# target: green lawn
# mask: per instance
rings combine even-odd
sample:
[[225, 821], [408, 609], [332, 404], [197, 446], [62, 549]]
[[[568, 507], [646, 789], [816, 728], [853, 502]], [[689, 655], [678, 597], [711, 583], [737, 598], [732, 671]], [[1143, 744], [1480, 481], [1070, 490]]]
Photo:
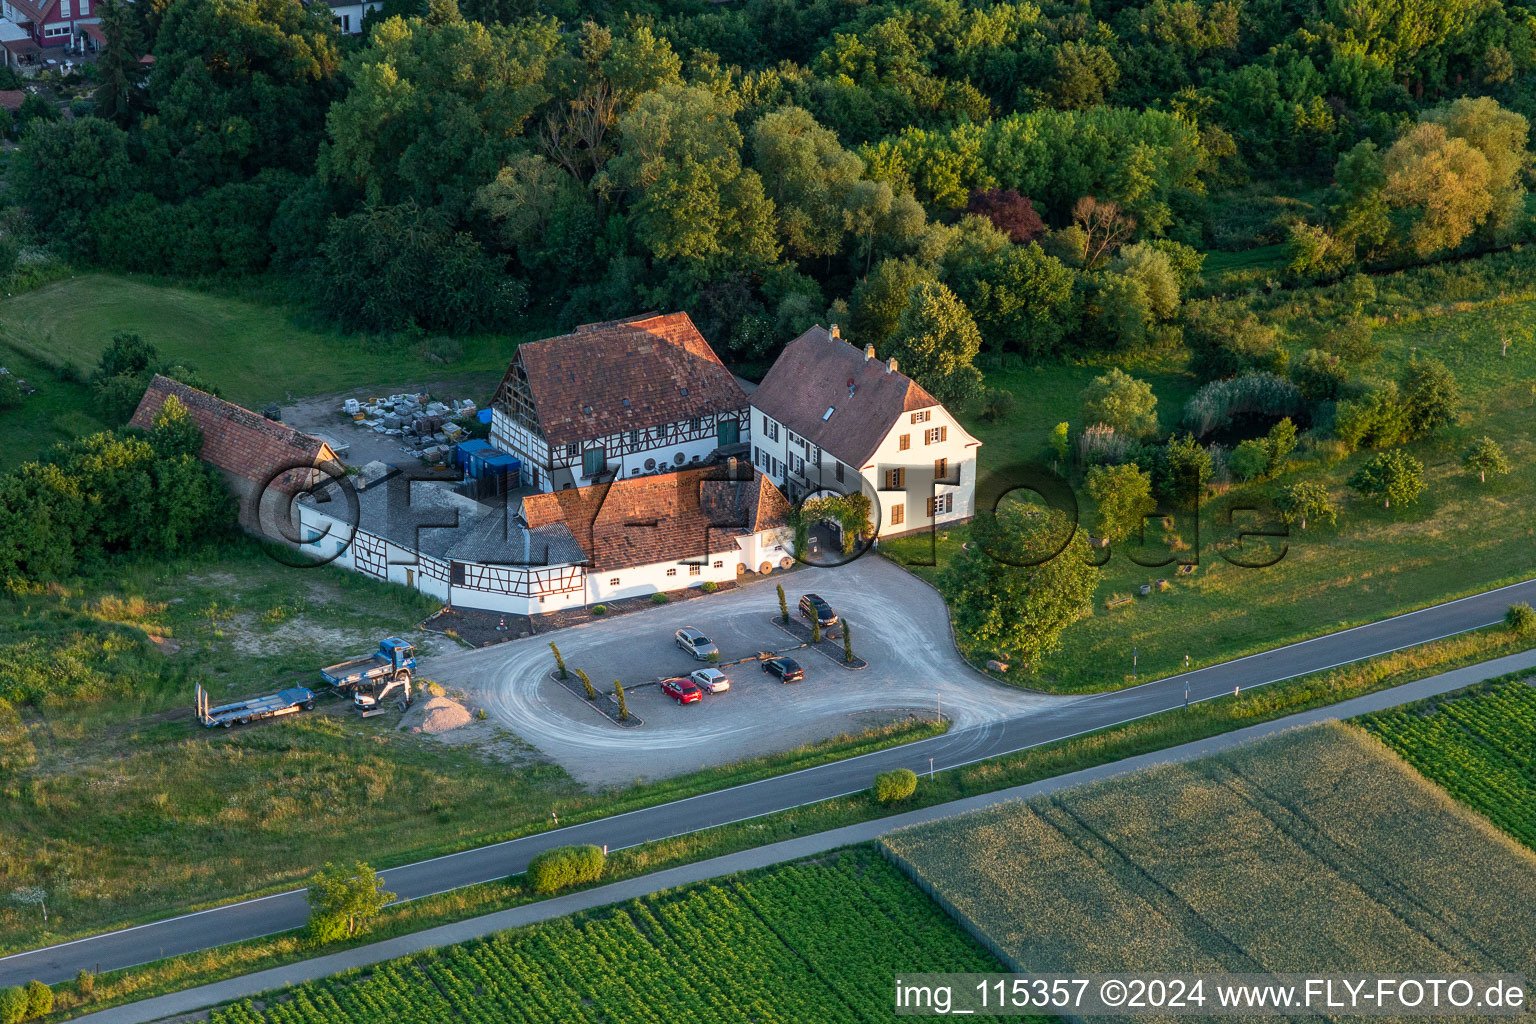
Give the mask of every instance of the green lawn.
[[4, 436], [6, 443], [0, 447], [0, 471], [8, 470], [41, 454], [53, 445], [107, 428], [96, 415], [91, 389], [85, 384], [59, 381], [51, 365], [23, 351], [5, 344], [5, 335], [0, 332], [0, 363], [37, 390], [17, 407], [0, 411], [0, 436]]
[[469, 372], [504, 369], [521, 335], [501, 335], [459, 339], [464, 356], [447, 367], [420, 357], [415, 342], [346, 334], [318, 323], [300, 310], [140, 279], [92, 272], [60, 281], [0, 302], [0, 339], [54, 366], [68, 359], [88, 372], [116, 331], [135, 331], [156, 345], [165, 358], [190, 362], [219, 386], [227, 399], [258, 410], [271, 402], [362, 387], [405, 383], [425, 372]]
[[[1281, 480], [1229, 488], [1202, 510], [1199, 567], [1193, 576], [1175, 576], [1172, 568], [1141, 567], [1117, 550], [1106, 565], [1092, 615], [1066, 629], [1060, 650], [1033, 676], [1015, 664], [1010, 675], [1017, 683], [1069, 693], [1113, 688], [1182, 670], [1186, 653], [1195, 665], [1211, 663], [1531, 576], [1536, 524], [1530, 513], [1536, 494], [1536, 295], [1523, 292], [1457, 303], [1385, 321], [1376, 332], [1385, 350], [1373, 372], [1394, 377], [1415, 352], [1440, 358], [1456, 373], [1463, 390], [1459, 421], [1442, 436], [1408, 446], [1425, 463], [1428, 488], [1417, 505], [1388, 511], [1356, 499], [1343, 482], [1372, 452], [1340, 457], [1327, 448], [1304, 444]], [[966, 415], [967, 427], [984, 443], [980, 455], [983, 476], [1018, 458], [1042, 458], [1051, 426], [1064, 419], [1081, 429], [1078, 396], [1099, 367], [1045, 366], [990, 373], [988, 383], [1015, 392], [1018, 410], [1002, 423], [988, 424]], [[1262, 501], [1279, 483], [1314, 478], [1328, 485], [1340, 507], [1339, 525], [1292, 532], [1284, 558], [1270, 569], [1245, 569], [1227, 563], [1219, 551], [1260, 562], [1269, 542], [1249, 542], [1249, 556], [1231, 548], [1233, 528], [1224, 522], [1227, 508]], [[1128, 365], [1128, 371], [1153, 383], [1164, 428], [1172, 426], [1195, 385], [1174, 356], [1153, 356]], [[1490, 434], [1502, 444], [1515, 471], [1482, 486], [1461, 469], [1460, 455], [1470, 438]], [[1299, 292], [1287, 306], [1265, 315], [1284, 325], [1291, 348], [1306, 348], [1327, 325], [1308, 320], [1308, 295]], [[882, 551], [902, 562], [927, 561], [926, 537], [882, 542]], [[1171, 589], [1109, 610], [1104, 600], [1160, 578], [1170, 579]], [[963, 526], [940, 535], [939, 567], [967, 537]], [[1083, 524], [1092, 525], [1092, 510], [1078, 484]], [[1384, 305], [1392, 301], [1392, 278], [1379, 280]], [[935, 580], [938, 569], [914, 564], [914, 571]], [[1501, 338], [1516, 338], [1507, 357], [1501, 355]], [[1139, 657], [1139, 673], [1132, 677], [1133, 651]], [[973, 657], [988, 658], [992, 652], [971, 649]]]

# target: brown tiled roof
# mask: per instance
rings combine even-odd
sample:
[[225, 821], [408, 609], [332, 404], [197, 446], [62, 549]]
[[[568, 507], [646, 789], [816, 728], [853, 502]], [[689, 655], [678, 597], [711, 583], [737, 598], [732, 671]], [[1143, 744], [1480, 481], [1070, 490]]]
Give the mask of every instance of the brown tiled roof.
[[545, 437], [552, 446], [669, 424], [705, 413], [743, 410], [748, 402], [739, 385], [684, 312], [585, 325], [570, 334], [523, 344], [518, 351]]
[[787, 525], [789, 504], [770, 480], [755, 471], [746, 479], [744, 464], [736, 471], [743, 479], [731, 479], [729, 468], [719, 465], [615, 481], [612, 485], [596, 485], [524, 497], [523, 514], [530, 530], [563, 522], [570, 530], [596, 571], [612, 571], [659, 563], [698, 559], [734, 548], [734, 538]]
[[18, 11], [23, 18], [36, 24], [42, 24], [48, 21], [56, 0], [42, 0], [38, 3], [33, 0], [10, 0], [11, 6]]
[[927, 391], [899, 371], [889, 373], [886, 361], [865, 358], [865, 351], [831, 335], [818, 324], [786, 346], [751, 397], [752, 405], [844, 463], [860, 469], [873, 455], [903, 413], [940, 405]]
[[[337, 460], [335, 455], [323, 441], [192, 387], [157, 374], [152, 380], [128, 425], [148, 430], [167, 397], [175, 394], [205, 436], [200, 458], [226, 472], [263, 486], [272, 480], [278, 488], [291, 493], [310, 483], [310, 475], [295, 469]], [[281, 470], [294, 470], [274, 479]]]
[[18, 112], [27, 95], [23, 90], [0, 90], [0, 108], [13, 112]]

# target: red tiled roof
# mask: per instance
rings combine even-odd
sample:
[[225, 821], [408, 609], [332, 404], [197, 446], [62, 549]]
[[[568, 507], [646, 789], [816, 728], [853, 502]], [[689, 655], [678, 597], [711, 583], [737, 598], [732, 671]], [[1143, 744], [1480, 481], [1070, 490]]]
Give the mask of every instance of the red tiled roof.
[[226, 472], [262, 486], [272, 482], [278, 489], [292, 493], [311, 483], [311, 475], [298, 470], [336, 460], [336, 456], [323, 441], [207, 393], [157, 374], [152, 380], [128, 425], [148, 430], [168, 396], [176, 395], [205, 436], [200, 458]]
[[42, 24], [50, 20], [47, 16], [55, 4], [57, 0], [43, 0], [39, 3], [32, 0], [7, 0], [10, 4], [23, 18], [37, 24]]
[[784, 526], [788, 522], [789, 504], [771, 481], [754, 470], [750, 479], [743, 475], [747, 467], [740, 463], [735, 480], [727, 466], [715, 465], [524, 497], [523, 514], [530, 529], [562, 523], [572, 532], [595, 571], [611, 571], [667, 562], [702, 559], [707, 555], [734, 550], [734, 538]]
[[518, 351], [544, 436], [553, 446], [660, 426], [707, 413], [743, 410], [749, 404], [738, 383], [684, 312], [585, 325], [570, 334], [523, 344]]
[[939, 406], [940, 402], [904, 374], [889, 371], [888, 363], [876, 358], [866, 359], [865, 351], [831, 335], [818, 325], [787, 345], [751, 397], [751, 404], [756, 408], [846, 464], [859, 469], [871, 458], [903, 413]]
[[19, 110], [27, 94], [21, 90], [0, 90], [0, 107], [13, 113]]

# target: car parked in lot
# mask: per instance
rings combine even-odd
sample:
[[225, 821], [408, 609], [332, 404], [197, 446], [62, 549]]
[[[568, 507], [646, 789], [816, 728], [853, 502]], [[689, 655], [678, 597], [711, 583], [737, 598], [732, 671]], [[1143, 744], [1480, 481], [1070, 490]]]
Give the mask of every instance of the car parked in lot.
[[697, 629], [690, 627], [686, 627], [676, 631], [675, 636], [677, 646], [691, 654], [696, 660], [708, 660], [711, 655], [718, 656], [719, 652], [717, 647], [707, 636]]
[[788, 658], [774, 658], [763, 661], [763, 670], [778, 677], [782, 683], [790, 683], [804, 680], [804, 671], [795, 660]]
[[710, 693], [718, 693], [728, 691], [730, 687], [730, 682], [727, 676], [720, 670], [716, 668], [703, 668], [692, 672], [689, 677], [704, 691]]
[[660, 686], [662, 692], [666, 695], [675, 698], [681, 705], [701, 700], [703, 695], [702, 690], [689, 677], [674, 677], [663, 680]]
[[804, 594], [799, 601], [799, 610], [801, 617], [818, 622], [824, 628], [838, 623], [838, 617], [829, 604], [817, 594]]

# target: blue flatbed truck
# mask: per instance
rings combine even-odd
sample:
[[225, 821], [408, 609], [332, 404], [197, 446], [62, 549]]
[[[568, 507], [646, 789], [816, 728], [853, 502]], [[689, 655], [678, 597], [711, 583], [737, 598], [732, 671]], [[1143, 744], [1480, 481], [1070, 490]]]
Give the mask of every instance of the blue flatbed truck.
[[363, 685], [383, 681], [409, 680], [416, 668], [414, 645], [398, 637], [391, 637], [380, 641], [378, 651], [321, 669], [320, 674], [324, 681], [342, 692], [349, 692]]
[[315, 697], [313, 692], [303, 687], [292, 687], [270, 695], [210, 707], [208, 694], [199, 683], [197, 687], [197, 718], [207, 728], [218, 726], [228, 728], [236, 724], [245, 724], [255, 720], [295, 713], [313, 708]]

